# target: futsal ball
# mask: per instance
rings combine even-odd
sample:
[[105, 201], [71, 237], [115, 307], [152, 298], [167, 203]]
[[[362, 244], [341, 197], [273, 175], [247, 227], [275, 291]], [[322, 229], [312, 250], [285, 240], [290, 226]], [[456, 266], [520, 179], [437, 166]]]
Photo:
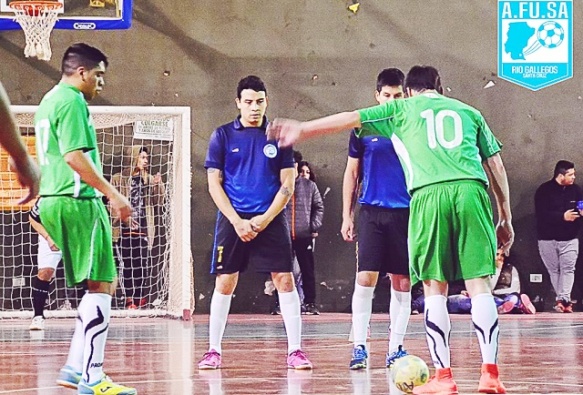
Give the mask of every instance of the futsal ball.
[[539, 43], [543, 46], [547, 48], [555, 48], [559, 46], [565, 38], [565, 34], [564, 30], [562, 26], [556, 22], [552, 21], [547, 21], [540, 25], [537, 31], [537, 36]]
[[419, 357], [412, 355], [407, 355], [407, 356], [397, 359], [391, 368], [391, 378], [397, 389], [406, 393], [411, 393], [414, 387], [422, 385], [428, 381], [429, 377], [429, 370], [427, 364]]

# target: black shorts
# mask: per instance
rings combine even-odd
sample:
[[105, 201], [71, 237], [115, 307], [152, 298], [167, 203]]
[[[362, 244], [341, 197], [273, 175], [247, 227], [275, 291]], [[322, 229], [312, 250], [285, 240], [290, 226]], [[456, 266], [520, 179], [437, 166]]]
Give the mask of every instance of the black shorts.
[[358, 221], [357, 266], [357, 272], [364, 271], [408, 275], [409, 271], [407, 238], [408, 232], [409, 208], [397, 209], [392, 209], [363, 205], [360, 209]]
[[[256, 272], [268, 273], [275, 272], [292, 272], [293, 262], [290, 233], [283, 210], [256, 238], [249, 242], [243, 242], [237, 234], [233, 226], [225, 216], [219, 212], [217, 220], [211, 265], [211, 274], [226, 274], [240, 272], [244, 272], [250, 262], [254, 267]], [[242, 219], [250, 219], [258, 214], [239, 214]]]

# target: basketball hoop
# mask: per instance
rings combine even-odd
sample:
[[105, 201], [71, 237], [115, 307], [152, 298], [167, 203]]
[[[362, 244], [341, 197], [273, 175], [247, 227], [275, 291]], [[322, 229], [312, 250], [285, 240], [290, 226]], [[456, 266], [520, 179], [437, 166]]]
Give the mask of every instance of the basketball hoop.
[[19, 23], [25, 33], [26, 43], [24, 53], [26, 57], [36, 57], [42, 60], [50, 60], [52, 54], [50, 44], [50, 35], [58, 18], [58, 12], [63, 9], [63, 4], [56, 1], [14, 1], [8, 4], [11, 9], [15, 14], [15, 21]]

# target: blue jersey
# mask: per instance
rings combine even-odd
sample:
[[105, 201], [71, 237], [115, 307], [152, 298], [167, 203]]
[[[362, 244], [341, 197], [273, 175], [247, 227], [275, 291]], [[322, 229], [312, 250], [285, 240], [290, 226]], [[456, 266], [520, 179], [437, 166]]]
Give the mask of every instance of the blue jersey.
[[391, 140], [380, 136], [366, 136], [359, 139], [353, 130], [350, 135], [348, 156], [360, 160], [361, 178], [362, 189], [359, 199], [359, 204], [388, 208], [408, 208], [410, 203], [410, 196], [407, 190], [404, 172]]
[[275, 141], [267, 141], [266, 134], [267, 121], [265, 117], [261, 127], [244, 127], [238, 119], [215, 130], [211, 136], [205, 162], [205, 168], [214, 168], [223, 171], [223, 188], [233, 207], [238, 213], [262, 213], [266, 212], [281, 187], [280, 173], [282, 169], [294, 167], [293, 153], [292, 148], [280, 149]]

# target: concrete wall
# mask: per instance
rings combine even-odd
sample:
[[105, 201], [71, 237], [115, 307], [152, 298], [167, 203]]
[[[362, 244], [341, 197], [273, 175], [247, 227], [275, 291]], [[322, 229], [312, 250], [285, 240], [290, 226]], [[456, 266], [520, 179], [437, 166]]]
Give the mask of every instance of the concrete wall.
[[[235, 89], [238, 79], [252, 72], [266, 80], [270, 100], [269, 117], [284, 116], [307, 119], [373, 104], [374, 79], [381, 68], [396, 66], [406, 70], [414, 64], [431, 64], [439, 69], [448, 94], [480, 108], [492, 129], [504, 144], [503, 156], [509, 173], [517, 238], [512, 258], [526, 280], [529, 273], [545, 273], [537, 253], [533, 213], [533, 194], [538, 185], [550, 178], [555, 161], [565, 158], [582, 163], [580, 149], [583, 97], [581, 78], [582, 40], [579, 21], [583, 20], [583, 7], [574, 6], [574, 78], [538, 92], [532, 92], [497, 78], [497, 2], [493, 0], [411, 0], [364, 0], [357, 15], [345, 9], [349, 2], [341, 0], [170, 1], [136, 0], [133, 27], [130, 31], [108, 32], [54, 32], [52, 39], [54, 58], [48, 63], [22, 58], [23, 41], [22, 31], [4, 32], [0, 35], [0, 76], [15, 104], [36, 104], [59, 77], [59, 58], [67, 46], [76, 41], [84, 41], [102, 48], [111, 58], [106, 90], [96, 104], [131, 105], [187, 105], [192, 107], [193, 196], [192, 240], [196, 280], [197, 312], [207, 311], [214, 281], [208, 272], [215, 208], [207, 192], [203, 162], [209, 135], [216, 126], [228, 122], [236, 115]], [[346, 158], [348, 134], [303, 143], [297, 147], [315, 165], [321, 190], [332, 188], [326, 200], [326, 217], [316, 251], [318, 282], [326, 282], [329, 288], [319, 287], [319, 297], [326, 310], [347, 311], [354, 274], [354, 250], [340, 238], [341, 178]], [[261, 276], [249, 273], [242, 278], [233, 306], [233, 311], [267, 311]], [[533, 293], [547, 295], [550, 287], [546, 274], [543, 284], [523, 284], [524, 288]], [[483, 89], [490, 80], [496, 86]]]

